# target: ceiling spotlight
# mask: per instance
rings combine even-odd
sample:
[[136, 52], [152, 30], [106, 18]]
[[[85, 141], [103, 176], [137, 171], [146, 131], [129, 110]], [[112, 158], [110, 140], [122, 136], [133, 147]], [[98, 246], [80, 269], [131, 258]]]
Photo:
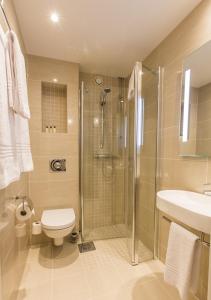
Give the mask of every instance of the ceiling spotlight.
[[53, 82], [57, 83], [55, 82], [58, 82], [58, 80], [59, 79], [55, 78], [54, 77]]
[[52, 22], [57, 23], [59, 22], [59, 15], [55, 12], [51, 14], [51, 18], [50, 16]]

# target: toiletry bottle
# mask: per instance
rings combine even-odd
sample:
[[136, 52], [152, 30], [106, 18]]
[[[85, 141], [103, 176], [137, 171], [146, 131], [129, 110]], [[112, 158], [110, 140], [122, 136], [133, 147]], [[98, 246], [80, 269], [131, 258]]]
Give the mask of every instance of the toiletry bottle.
[[49, 132], [52, 133], [53, 133], [53, 129], [51, 125], [50, 128]]
[[45, 131], [47, 134], [49, 131], [49, 127], [47, 125]]
[[56, 133], [56, 126], [54, 124], [53, 129], [53, 133]]

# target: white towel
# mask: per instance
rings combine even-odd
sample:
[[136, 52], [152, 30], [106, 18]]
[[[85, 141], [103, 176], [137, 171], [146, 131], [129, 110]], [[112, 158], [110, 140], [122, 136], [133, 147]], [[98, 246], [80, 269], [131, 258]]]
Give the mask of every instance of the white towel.
[[136, 90], [138, 94], [136, 95], [139, 97], [141, 97], [141, 87], [142, 77], [142, 64], [140, 62], [136, 62], [135, 66], [133, 70], [129, 81], [128, 96], [128, 100], [131, 100], [135, 96]]
[[7, 77], [8, 87], [9, 105], [14, 114], [14, 125], [16, 146], [16, 150], [19, 163], [20, 171], [23, 172], [28, 172], [33, 170], [33, 163], [32, 159], [30, 142], [29, 131], [28, 119], [30, 118], [30, 113], [28, 103], [28, 99], [26, 77], [25, 65], [24, 58], [15, 32], [9, 31], [6, 36], [7, 36], [6, 55], [6, 59]]
[[32, 158], [30, 140], [29, 131], [28, 120], [24, 118], [17, 114], [15, 116], [15, 127], [16, 145], [17, 155], [21, 172], [29, 172], [33, 170], [33, 162]]
[[10, 65], [11, 74], [8, 75], [8, 82], [9, 100], [9, 104], [12, 109], [18, 114], [23, 117], [29, 119], [30, 117], [30, 112], [28, 102], [28, 97], [26, 77], [26, 72], [24, 55], [22, 53], [17, 36], [13, 31], [7, 31], [7, 65]]
[[186, 300], [188, 296], [189, 291], [191, 290], [195, 292], [197, 288], [199, 269], [200, 253], [200, 249], [201, 249], [198, 236], [195, 235], [189, 231], [178, 225], [172, 222], [170, 229], [168, 245], [165, 270], [164, 275], [164, 280], [168, 283], [174, 286], [178, 289], [180, 296], [182, 300]]
[[16, 151], [15, 130], [14, 132], [15, 125], [14, 112], [9, 108], [8, 101], [7, 83], [6, 62], [6, 52], [5, 48], [6, 44], [6, 37], [1, 27], [0, 28], [0, 110], [1, 114], [0, 119], [0, 189], [7, 187], [11, 183], [19, 179], [20, 175], [19, 161], [17, 155]]

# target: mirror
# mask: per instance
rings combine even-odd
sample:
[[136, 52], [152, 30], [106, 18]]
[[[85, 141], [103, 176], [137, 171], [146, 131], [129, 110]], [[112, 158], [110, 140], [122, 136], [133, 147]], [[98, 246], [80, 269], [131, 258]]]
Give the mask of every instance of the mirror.
[[185, 59], [183, 66], [182, 95], [181, 106], [180, 129], [180, 156], [211, 156], [211, 65], [210, 61], [211, 55], [211, 41], [210, 41], [195, 51]]

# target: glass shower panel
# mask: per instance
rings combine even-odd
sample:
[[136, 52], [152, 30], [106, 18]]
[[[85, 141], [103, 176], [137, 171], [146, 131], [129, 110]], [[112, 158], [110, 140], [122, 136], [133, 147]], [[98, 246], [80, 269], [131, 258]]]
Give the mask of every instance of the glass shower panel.
[[126, 162], [127, 162], [125, 170], [127, 184], [125, 188], [126, 200], [126, 215], [127, 237], [128, 248], [130, 259], [133, 265], [137, 263], [137, 256], [135, 236], [135, 230], [134, 226], [135, 218], [135, 179], [134, 172], [135, 162], [134, 149], [134, 145], [136, 138], [134, 134], [134, 129], [135, 106], [135, 98], [127, 102], [127, 141]]
[[157, 128], [158, 94], [158, 73], [147, 68], [143, 67], [142, 84], [142, 98], [144, 102], [144, 130], [143, 145], [140, 154], [140, 178], [138, 186], [138, 194], [136, 204], [136, 235], [138, 256], [140, 262], [152, 259], [154, 255], [154, 238], [155, 216], [156, 183], [156, 169], [157, 147]]
[[[128, 80], [124, 79], [81, 73], [80, 78], [81, 86], [81, 161], [81, 210], [82, 214], [81, 223], [82, 237], [83, 241], [121, 237], [123, 242], [128, 244], [127, 260], [134, 264], [153, 258], [154, 242], [154, 228], [156, 161], [157, 115], [158, 85], [158, 74], [144, 67], [142, 76], [138, 79], [142, 82], [142, 91], [138, 103], [133, 99], [127, 101]], [[144, 103], [143, 145], [137, 149], [138, 136], [137, 123], [141, 117], [138, 112], [138, 104]]]
[[82, 91], [83, 95], [81, 102], [81, 129], [83, 133], [81, 141], [81, 179], [82, 232], [82, 236], [84, 241], [126, 236], [125, 215], [125, 200], [124, 187], [125, 183], [124, 168], [125, 157], [124, 140], [124, 113], [125, 85], [123, 79], [80, 73], [80, 81], [83, 86]]
[[[128, 243], [128, 248], [132, 264], [136, 264], [153, 258], [154, 246], [154, 225], [155, 203], [156, 193], [155, 189], [156, 169], [156, 156], [157, 134], [157, 113], [158, 91], [158, 76], [156, 72], [142, 66], [142, 76], [136, 79], [136, 83], [141, 81], [141, 94], [136, 98], [134, 97], [127, 101], [127, 116], [128, 130], [126, 158], [126, 166], [125, 170], [127, 186], [126, 195], [126, 219]], [[140, 141], [142, 145], [139, 147]]]

